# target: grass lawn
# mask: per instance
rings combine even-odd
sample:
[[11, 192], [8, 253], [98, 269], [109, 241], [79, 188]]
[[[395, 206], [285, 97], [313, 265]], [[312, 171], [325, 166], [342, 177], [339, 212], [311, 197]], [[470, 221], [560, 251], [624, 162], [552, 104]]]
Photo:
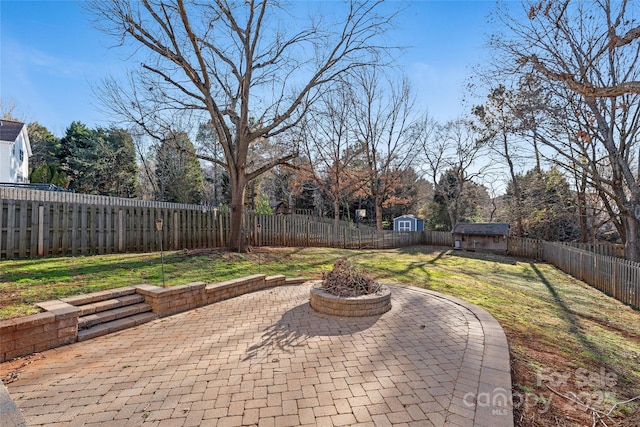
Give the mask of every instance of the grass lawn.
[[[614, 411], [618, 420], [625, 419], [633, 425], [640, 425], [637, 410], [640, 400], [622, 403], [640, 395], [640, 313], [599, 292], [546, 264], [521, 259], [452, 251], [448, 249], [422, 246], [391, 250], [362, 251], [316, 248], [260, 248], [249, 254], [234, 254], [223, 251], [182, 251], [165, 253], [165, 276], [168, 286], [197, 281], [215, 282], [251, 274], [284, 274], [288, 277], [320, 278], [322, 271], [329, 270], [336, 259], [344, 257], [367, 271], [378, 280], [422, 287], [457, 297], [475, 304], [490, 312], [502, 325], [508, 338], [511, 354], [516, 425], [526, 426], [555, 425], [593, 425], [592, 414], [573, 401], [577, 399], [605, 412], [618, 402]], [[37, 312], [35, 302], [105, 289], [145, 283], [158, 285], [162, 283], [160, 253], [151, 253], [9, 261], [0, 262], [0, 320]]]

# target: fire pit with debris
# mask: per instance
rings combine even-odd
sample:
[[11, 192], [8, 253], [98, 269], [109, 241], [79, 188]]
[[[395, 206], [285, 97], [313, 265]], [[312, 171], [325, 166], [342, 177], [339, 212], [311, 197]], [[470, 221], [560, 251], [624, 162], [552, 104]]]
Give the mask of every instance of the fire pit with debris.
[[310, 304], [313, 309], [324, 314], [349, 317], [359, 317], [379, 315], [391, 310], [391, 293], [388, 287], [373, 280], [365, 273], [358, 270], [345, 259], [339, 259], [334, 265], [332, 270], [323, 274], [323, 280], [312, 287], [310, 297]]

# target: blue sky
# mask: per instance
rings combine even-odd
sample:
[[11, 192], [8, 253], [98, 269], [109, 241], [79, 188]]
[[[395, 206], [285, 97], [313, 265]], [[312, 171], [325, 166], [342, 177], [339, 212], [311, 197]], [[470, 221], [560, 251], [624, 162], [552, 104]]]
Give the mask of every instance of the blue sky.
[[[108, 75], [121, 75], [127, 66], [123, 52], [108, 48], [113, 41], [93, 28], [86, 13], [76, 1], [24, 1], [0, 0], [0, 95], [4, 110], [10, 101], [15, 106], [14, 115], [28, 122], [37, 121], [59, 137], [72, 121], [80, 121], [91, 127], [108, 125], [112, 121], [94, 96], [92, 88]], [[486, 58], [487, 15], [495, 8], [495, 1], [425, 0], [413, 2], [398, 20], [398, 27], [390, 36], [390, 44], [409, 46], [399, 63], [414, 87], [418, 108], [427, 109], [432, 116], [441, 121], [453, 119], [468, 112], [470, 106], [461, 104], [465, 85], [474, 65]]]

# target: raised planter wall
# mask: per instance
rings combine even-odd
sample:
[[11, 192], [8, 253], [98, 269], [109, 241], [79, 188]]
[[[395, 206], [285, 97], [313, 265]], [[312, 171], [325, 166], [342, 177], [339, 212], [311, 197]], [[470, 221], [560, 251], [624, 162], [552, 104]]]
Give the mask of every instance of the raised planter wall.
[[[46, 312], [14, 319], [0, 321], [0, 363], [19, 357], [69, 344], [77, 341], [80, 308], [59, 300], [53, 300], [37, 304]], [[300, 278], [286, 279], [284, 275], [266, 277], [265, 275], [255, 275], [207, 285], [203, 281], [167, 288], [149, 285], [136, 286], [136, 292], [144, 296], [146, 302], [159, 317], [165, 317], [269, 287], [302, 283], [306, 280]]]

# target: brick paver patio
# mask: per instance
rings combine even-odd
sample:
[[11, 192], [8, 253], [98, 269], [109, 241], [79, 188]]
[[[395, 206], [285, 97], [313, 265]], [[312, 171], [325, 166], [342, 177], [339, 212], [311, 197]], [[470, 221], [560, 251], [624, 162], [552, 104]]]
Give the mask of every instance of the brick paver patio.
[[[114, 334], [44, 352], [43, 357], [20, 369], [18, 380], [6, 385], [29, 425], [110, 426], [422, 426], [512, 426], [509, 356], [505, 336], [497, 322], [483, 310], [458, 300], [412, 287], [391, 286], [393, 308], [381, 316], [362, 318], [340, 318], [317, 313], [308, 305], [310, 284], [263, 290], [152, 322]], [[6, 375], [9, 364], [0, 364], [0, 375]]]

